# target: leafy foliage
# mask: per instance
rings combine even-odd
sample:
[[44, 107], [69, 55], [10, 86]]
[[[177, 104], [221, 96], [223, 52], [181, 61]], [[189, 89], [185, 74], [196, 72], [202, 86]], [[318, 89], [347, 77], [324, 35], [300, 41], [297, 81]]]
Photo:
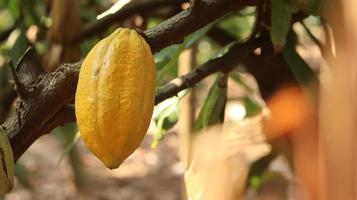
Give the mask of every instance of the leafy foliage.
[[271, 28], [271, 35], [272, 41], [275, 46], [279, 46], [281, 47], [285, 45], [286, 41], [286, 37], [291, 27], [292, 15], [292, 8], [283, 0], [271, 0], [271, 7], [272, 11], [271, 18], [272, 23]]
[[296, 52], [297, 38], [296, 34], [291, 30], [288, 35], [288, 41], [284, 48], [283, 52], [283, 56], [295, 77], [302, 85], [307, 85], [311, 83], [316, 83], [318, 79], [315, 73], [307, 63], [302, 59], [300, 55]]
[[158, 144], [163, 138], [169, 129], [170, 129], [178, 122], [179, 112], [179, 104], [180, 100], [185, 94], [184, 92], [179, 94], [179, 97], [172, 98], [165, 101], [158, 106], [155, 111], [153, 115], [154, 123], [154, 136], [151, 145], [152, 148], [156, 148]]
[[219, 73], [217, 76], [215, 81], [211, 87], [208, 94], [195, 123], [194, 130], [196, 132], [205, 128], [208, 126], [219, 123], [221, 123], [224, 121], [224, 117], [225, 107], [227, 99], [227, 74]]

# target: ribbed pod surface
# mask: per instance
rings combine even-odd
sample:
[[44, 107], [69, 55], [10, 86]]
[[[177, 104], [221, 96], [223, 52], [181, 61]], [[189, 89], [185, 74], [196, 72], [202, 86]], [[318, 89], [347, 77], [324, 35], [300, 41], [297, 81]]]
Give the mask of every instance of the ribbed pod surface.
[[96, 156], [109, 168], [116, 168], [139, 146], [143, 139], [149, 126], [154, 105], [155, 95], [156, 70], [152, 55], [150, 48], [144, 39], [135, 31], [123, 28], [119, 28], [109, 36], [98, 43], [89, 53], [83, 62], [80, 73], [75, 100], [75, 105], [77, 122], [81, 136], [89, 149]]

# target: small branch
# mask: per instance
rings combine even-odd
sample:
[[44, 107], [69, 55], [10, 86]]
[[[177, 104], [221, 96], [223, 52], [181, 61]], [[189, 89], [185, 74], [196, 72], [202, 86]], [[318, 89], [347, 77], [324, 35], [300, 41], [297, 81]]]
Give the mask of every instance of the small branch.
[[215, 73], [219, 71], [225, 72], [229, 72], [233, 69], [247, 57], [249, 53], [253, 51], [258, 45], [256, 40], [253, 40], [246, 43], [238, 43], [232, 46], [226, 54], [221, 57], [216, 58], [209, 61], [196, 68], [194, 71], [187, 74], [183, 76], [179, 77], [167, 84], [159, 88], [155, 100], [155, 105], [169, 98], [177, 95], [181, 91], [188, 88], [195, 86], [195, 84], [201, 81], [208, 76]]
[[324, 47], [324, 46], [320, 41], [319, 39], [315, 37], [315, 36], [303, 21], [301, 21], [300, 24], [302, 25], [306, 32], [314, 43], [318, 46], [321, 51]]
[[150, 45], [153, 52], [155, 52], [169, 45], [175, 44], [182, 43], [185, 36], [197, 30], [211, 22], [219, 18], [232, 11], [237, 10], [245, 6], [258, 4], [261, 0], [251, 0], [247, 1], [241, 0], [207, 0], [205, 1], [200, 1], [200, 4], [195, 6], [195, 13], [190, 9], [184, 11], [163, 22], [153, 29], [151, 29], [144, 31], [144, 36], [147, 41]]
[[130, 3], [115, 13], [108, 15], [103, 18], [88, 25], [84, 28], [79, 37], [78, 41], [81, 41], [91, 36], [96, 35], [103, 32], [109, 28], [109, 27], [115, 23], [120, 22], [129, 17], [135, 14], [145, 13], [150, 12], [159, 8], [170, 6], [179, 6], [188, 0], [152, 0], [150, 1], [134, 1]]

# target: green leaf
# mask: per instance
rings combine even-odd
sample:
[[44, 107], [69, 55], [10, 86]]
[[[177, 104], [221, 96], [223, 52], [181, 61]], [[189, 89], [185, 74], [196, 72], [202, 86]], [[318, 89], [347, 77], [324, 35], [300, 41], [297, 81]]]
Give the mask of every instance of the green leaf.
[[170, 60], [170, 59], [175, 52], [176, 52], [179, 47], [179, 45], [171, 45], [154, 54], [154, 59], [156, 66], [157, 70], [161, 70], [165, 65], [167, 65]]
[[1, 32], [6, 31], [10, 29], [14, 26], [15, 22], [14, 18], [8, 10], [3, 10], [5, 11], [0, 11], [0, 19], [1, 17], [0, 24], [0, 30]]
[[295, 46], [296, 48], [297, 40], [297, 36], [293, 30], [292, 29], [289, 33], [287, 42], [283, 50], [283, 56], [288, 65], [297, 81], [302, 85], [308, 86], [311, 83], [317, 83], [318, 79], [315, 73], [311, 68], [301, 57], [296, 51]]
[[41, 3], [33, 1], [34, 2], [30, 3], [22, 4], [22, 12], [26, 13], [26, 15], [24, 15], [24, 23], [28, 26], [34, 25], [35, 24], [39, 26], [40, 26], [42, 21], [41, 18], [42, 17], [47, 15], [46, 11], [45, 11], [46, 9], [42, 2]]
[[321, 11], [324, 5], [325, 2], [326, 4], [326, 0], [311, 0], [307, 1], [308, 3], [308, 5], [306, 9], [305, 10], [307, 13], [315, 15], [318, 15]]
[[226, 31], [231, 34], [242, 40], [243, 39], [248, 37], [251, 33], [253, 29], [255, 18], [256, 8], [254, 7], [249, 6], [236, 13], [234, 13], [225, 18], [218, 23], [218, 26]]
[[274, 45], [279, 47], [283, 47], [285, 45], [286, 41], [286, 37], [288, 33], [291, 28], [292, 16], [292, 9], [288, 3], [287, 3], [283, 0], [271, 0], [271, 39]]
[[243, 87], [248, 93], [253, 93], [254, 91], [254, 89], [252, 88], [247, 84], [243, 81], [239, 73], [230, 73], [229, 76], [231, 79], [239, 85]]
[[85, 19], [85, 21], [94, 21], [96, 20], [96, 16], [97, 16], [95, 12], [93, 10], [89, 10], [87, 7], [83, 7], [83, 9], [80, 9], [80, 16], [84, 18], [82, 19]]
[[194, 132], [197, 132], [207, 127], [207, 126], [223, 122], [224, 120], [224, 114], [227, 98], [227, 86], [226, 88], [227, 80], [227, 75], [223, 74], [224, 73], [219, 73], [215, 81], [211, 87], [208, 94], [206, 99], [202, 107], [198, 117], [195, 123], [194, 130]]
[[100, 39], [96, 37], [93, 37], [93, 38], [85, 40], [86, 41], [81, 42], [81, 47], [82, 55], [84, 55], [84, 56], [88, 54], [90, 51], [95, 45], [96, 44], [100, 41]]
[[211, 28], [215, 25], [216, 21], [207, 25], [193, 33], [185, 37], [185, 38], [184, 42], [177, 47], [175, 52], [168, 62], [167, 63], [158, 73], [157, 80], [157, 81], [159, 85], [162, 81], [164, 76], [170, 72], [172, 72], [176, 73], [175, 76], [177, 75], [177, 68], [178, 60], [180, 55], [185, 49], [190, 47], [206, 34]]
[[154, 27], [161, 23], [163, 20], [161, 18], [155, 17], [150, 17], [148, 20], [147, 25], [147, 29], [153, 28]]
[[212, 22], [198, 30], [191, 34], [190, 35], [186, 45], [185, 48], [189, 48], [190, 47], [194, 44], [206, 34], [217, 22], [217, 20], [213, 22]]
[[250, 117], [254, 116], [258, 114], [262, 111], [262, 105], [256, 101], [258, 91], [256, 91], [247, 84], [245, 82], [241, 77], [239, 73], [233, 73], [235, 72], [231, 73], [230, 74], [230, 78], [239, 85], [243, 87], [245, 89], [246, 95], [243, 100], [243, 103], [245, 107], [246, 113], [245, 117]]
[[22, 29], [14, 44], [12, 48], [10, 49], [9, 53], [11, 60], [16, 61], [20, 60], [19, 59], [23, 54], [28, 47], [29, 43], [28, 41], [25, 33]]
[[173, 69], [177, 69], [178, 60], [180, 55], [182, 52], [186, 47], [186, 45], [190, 39], [190, 36], [187, 36], [182, 44], [178, 47], [173, 55], [167, 64], [159, 71], [158, 72], [157, 78], [157, 82], [159, 85], [162, 81], [165, 75], [171, 71], [178, 71]]
[[10, 12], [15, 19], [17, 19], [20, 15], [20, 10], [21, 12], [20, 5], [20, 1], [18, 0], [9, 0], [8, 3], [8, 5], [7, 5]]
[[252, 165], [248, 174], [248, 176], [246, 184], [247, 186], [250, 185], [255, 189], [258, 190], [261, 185], [262, 181], [262, 177], [264, 173], [268, 168], [271, 162], [275, 159], [277, 155], [276, 152], [271, 152], [271, 153], [254, 162]]
[[58, 138], [61, 140], [65, 147], [60, 156], [58, 163], [60, 163], [63, 159], [64, 157], [68, 155], [77, 142], [79, 138], [79, 136], [77, 133], [77, 127], [75, 123], [70, 123], [72, 124], [68, 124], [62, 127], [57, 127], [57, 128], [53, 130], [53, 132], [56, 136]]
[[256, 115], [260, 113], [262, 110], [261, 106], [250, 98], [251, 97], [246, 96], [244, 99], [244, 104], [246, 112], [246, 116], [244, 117], [251, 117]]
[[28, 169], [27, 169], [25, 165], [18, 161], [17, 161], [15, 165], [15, 174], [17, 178], [17, 179], [21, 184], [23, 186], [28, 189], [32, 189], [33, 187], [30, 181], [29, 175], [30, 173]]
[[168, 130], [170, 129], [177, 123], [179, 114], [179, 102], [181, 98], [186, 94], [184, 93], [180, 93], [178, 97], [171, 98], [166, 100], [158, 105], [155, 109], [155, 111], [153, 115], [155, 128], [154, 129], [154, 136], [151, 145], [152, 148], [156, 148], [158, 144], [163, 138]]

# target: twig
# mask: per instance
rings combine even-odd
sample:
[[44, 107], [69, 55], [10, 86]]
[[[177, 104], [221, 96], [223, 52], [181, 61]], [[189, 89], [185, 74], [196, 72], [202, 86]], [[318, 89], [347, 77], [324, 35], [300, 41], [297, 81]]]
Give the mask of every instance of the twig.
[[303, 21], [301, 21], [300, 24], [302, 25], [306, 32], [316, 45], [322, 50], [324, 47], [325, 46], [321, 43], [319, 39], [315, 37], [315, 36]]
[[117, 12], [106, 16], [105, 17], [86, 26], [81, 33], [77, 41], [81, 41], [91, 36], [99, 34], [105, 31], [109, 27], [115, 23], [120, 22], [129, 17], [135, 14], [144, 13], [150, 12], [159, 8], [170, 6], [178, 6], [182, 3], [189, 0], [153, 0], [151, 1], [134, 1], [130, 3], [121, 9]]
[[233, 69], [247, 57], [250, 52], [256, 48], [258, 44], [256, 40], [253, 40], [246, 43], [238, 43], [232, 46], [226, 54], [221, 57], [216, 58], [209, 61], [196, 68], [195, 70], [183, 76], [177, 78], [165, 85], [159, 88], [155, 99], [155, 105], [161, 102], [164, 100], [177, 95], [181, 91], [188, 88], [195, 86], [195, 84], [201, 81], [208, 76], [215, 73], [219, 71], [228, 72]]
[[155, 28], [144, 31], [144, 36], [147, 41], [150, 45], [153, 52], [155, 52], [169, 45], [175, 44], [183, 42], [184, 37], [192, 32], [197, 30], [209, 23], [219, 18], [232, 11], [237, 10], [243, 6], [259, 4], [260, 0], [251, 0], [247, 1], [243, 0], [206, 0], [195, 6], [195, 13], [190, 9], [184, 11], [161, 23]]

